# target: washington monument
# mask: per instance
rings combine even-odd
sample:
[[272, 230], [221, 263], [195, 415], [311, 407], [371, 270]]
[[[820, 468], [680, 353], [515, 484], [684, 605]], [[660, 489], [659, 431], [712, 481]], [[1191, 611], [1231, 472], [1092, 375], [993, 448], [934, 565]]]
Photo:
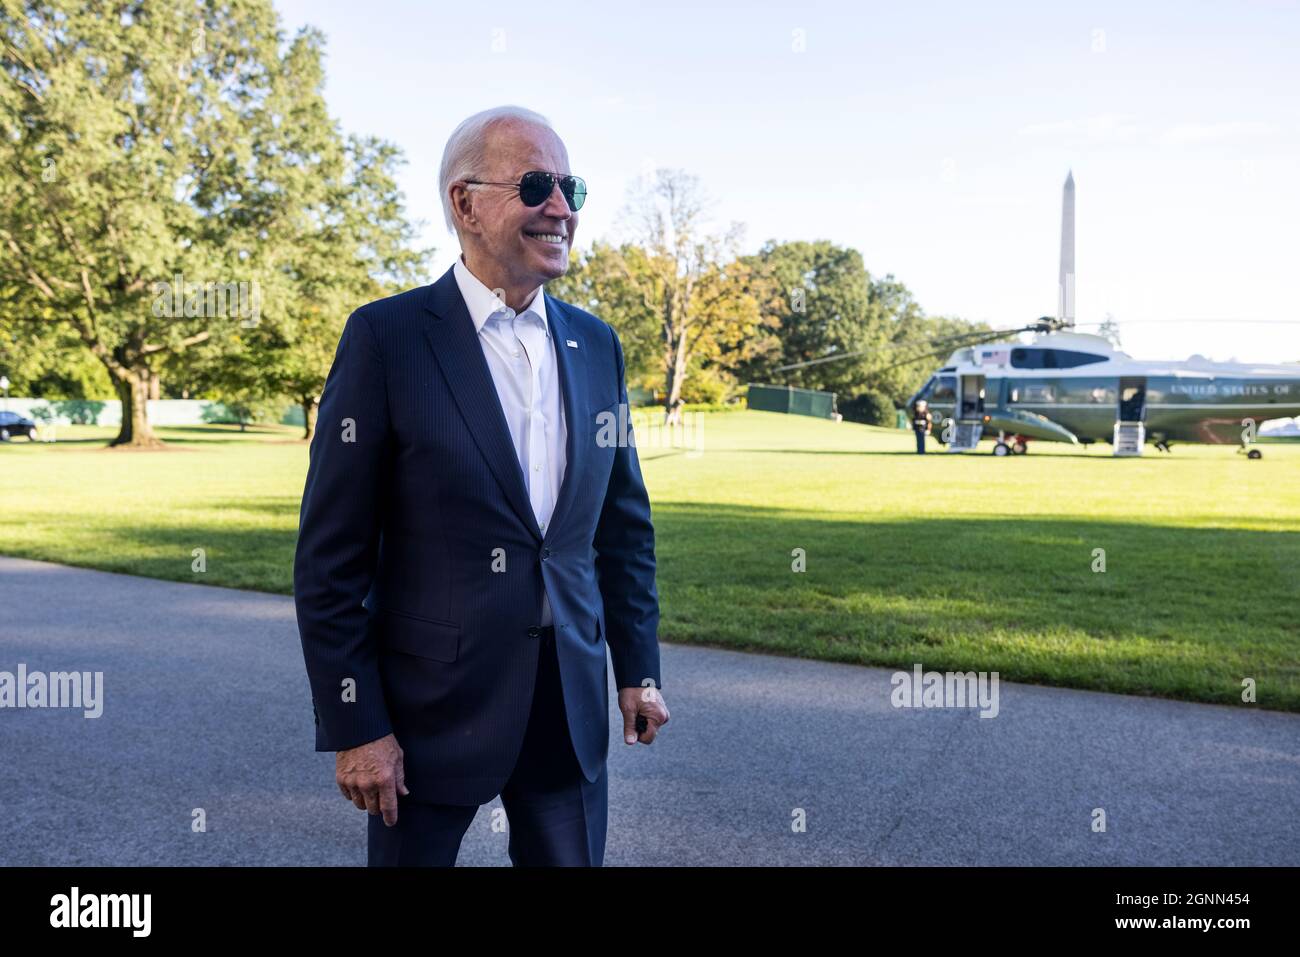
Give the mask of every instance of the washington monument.
[[1075, 188], [1071, 170], [1065, 182], [1063, 192], [1059, 284], [1058, 295], [1058, 319], [1071, 326], [1075, 320]]

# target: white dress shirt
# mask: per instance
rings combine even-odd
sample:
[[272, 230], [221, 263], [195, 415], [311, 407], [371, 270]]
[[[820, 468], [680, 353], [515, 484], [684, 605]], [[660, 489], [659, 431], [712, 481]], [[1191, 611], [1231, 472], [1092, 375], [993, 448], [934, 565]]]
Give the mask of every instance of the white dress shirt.
[[[553, 340], [547, 319], [543, 286], [539, 286], [525, 310], [517, 314], [492, 292], [465, 264], [459, 255], [452, 270], [467, 306], [495, 386], [525, 480], [531, 504], [540, 530], [545, 535], [565, 472], [567, 428], [561, 398]], [[544, 589], [540, 625], [554, 624], [550, 604]]]

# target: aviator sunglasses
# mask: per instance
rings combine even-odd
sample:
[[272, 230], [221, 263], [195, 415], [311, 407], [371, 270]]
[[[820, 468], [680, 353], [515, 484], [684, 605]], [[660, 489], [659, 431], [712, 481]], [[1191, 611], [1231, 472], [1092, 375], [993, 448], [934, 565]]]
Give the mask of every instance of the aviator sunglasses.
[[545, 202], [558, 182], [562, 194], [571, 210], [576, 212], [581, 208], [585, 200], [587, 191], [586, 183], [582, 178], [571, 175], [558, 176], [549, 172], [541, 171], [531, 171], [523, 174], [519, 183], [512, 183], [465, 180], [466, 184], [506, 186], [518, 190], [520, 200], [525, 206], [534, 207], [539, 206]]

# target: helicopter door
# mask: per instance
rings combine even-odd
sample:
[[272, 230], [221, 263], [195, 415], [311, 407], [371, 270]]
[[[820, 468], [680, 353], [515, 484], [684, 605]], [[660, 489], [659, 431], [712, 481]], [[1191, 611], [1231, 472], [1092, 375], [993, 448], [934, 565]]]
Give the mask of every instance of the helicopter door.
[[1141, 422], [1145, 420], [1146, 400], [1146, 377], [1124, 377], [1120, 379], [1118, 420], [1122, 422]]
[[973, 420], [978, 419], [983, 415], [985, 392], [985, 375], [961, 375], [960, 380], [959, 411], [957, 418], [961, 420]]
[[1008, 380], [1004, 379], [993, 379], [986, 384], [986, 392], [985, 407], [991, 406], [995, 409], [1005, 408], [1007, 404]]

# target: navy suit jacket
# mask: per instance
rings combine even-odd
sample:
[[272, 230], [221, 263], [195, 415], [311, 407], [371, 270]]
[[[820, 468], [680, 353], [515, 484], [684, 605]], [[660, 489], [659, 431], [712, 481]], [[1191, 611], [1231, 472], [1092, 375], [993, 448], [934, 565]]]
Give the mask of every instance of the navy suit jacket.
[[567, 424], [567, 461], [552, 520], [544, 536], [539, 530], [502, 408], [466, 305], [450, 268], [437, 282], [364, 305], [348, 317], [322, 394], [301, 509], [294, 568], [295, 609], [315, 713], [317, 751], [342, 751], [393, 733], [402, 749], [410, 801], [483, 804], [500, 793], [516, 762], [528, 722], [540, 648], [537, 635], [544, 585], [551, 604], [567, 719], [576, 755], [588, 780], [595, 781], [609, 750], [607, 645], [617, 687], [661, 686], [657, 628], [659, 618], [651, 512], [634, 444], [605, 427], [627, 402], [622, 345], [612, 326], [547, 294], [545, 301]]

